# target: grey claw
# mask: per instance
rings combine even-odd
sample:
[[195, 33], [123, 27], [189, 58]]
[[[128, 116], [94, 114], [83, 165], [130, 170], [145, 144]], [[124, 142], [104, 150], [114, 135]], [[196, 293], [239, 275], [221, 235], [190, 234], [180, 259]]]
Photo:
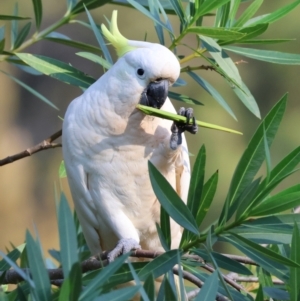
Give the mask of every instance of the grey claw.
[[[193, 109], [191, 108], [184, 109], [186, 108], [182, 107], [178, 110], [178, 115], [185, 116], [187, 117], [187, 121], [184, 125], [184, 123], [176, 122], [174, 121], [171, 127], [171, 132], [172, 132], [170, 140], [170, 147], [172, 150], [176, 150], [178, 146], [182, 144], [182, 134], [185, 130], [193, 134], [196, 134], [198, 130], [198, 126], [196, 123], [195, 117], [193, 117]], [[193, 123], [191, 125], [190, 122], [191, 118], [193, 119]]]
[[124, 239], [120, 239], [114, 249], [108, 253], [107, 258], [108, 262], [110, 263], [116, 259], [117, 257], [121, 255], [129, 252], [132, 250], [141, 249], [141, 247], [136, 240], [135, 240], [131, 238], [126, 238]]

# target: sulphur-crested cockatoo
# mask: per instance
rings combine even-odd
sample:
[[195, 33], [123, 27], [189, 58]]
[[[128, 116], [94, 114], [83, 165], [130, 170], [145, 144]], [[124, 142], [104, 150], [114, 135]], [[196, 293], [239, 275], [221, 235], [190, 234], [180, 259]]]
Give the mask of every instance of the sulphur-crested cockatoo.
[[[91, 253], [95, 255], [105, 250], [111, 251], [108, 256], [110, 261], [120, 254], [140, 247], [148, 250], [163, 251], [157, 232], [155, 224], [160, 222], [160, 205], [153, 191], [148, 174], [148, 159], [152, 162], [176, 190], [183, 200], [186, 201], [190, 175], [189, 157], [185, 138], [182, 133], [186, 130], [196, 132], [196, 125], [178, 124], [162, 119], [145, 115], [135, 107], [138, 103], [175, 113], [175, 109], [167, 96], [169, 86], [176, 81], [180, 73], [180, 65], [175, 55], [164, 46], [153, 43], [128, 40], [120, 34], [116, 24], [117, 12], [114, 11], [109, 31], [103, 24], [102, 30], [105, 37], [116, 49], [119, 58], [115, 64], [80, 96], [71, 102], [67, 110], [63, 124], [63, 153], [68, 179], [76, 210], [87, 243]], [[181, 238], [181, 227], [171, 220], [172, 248], [177, 248]], [[179, 113], [193, 119], [191, 110], [181, 108]]]

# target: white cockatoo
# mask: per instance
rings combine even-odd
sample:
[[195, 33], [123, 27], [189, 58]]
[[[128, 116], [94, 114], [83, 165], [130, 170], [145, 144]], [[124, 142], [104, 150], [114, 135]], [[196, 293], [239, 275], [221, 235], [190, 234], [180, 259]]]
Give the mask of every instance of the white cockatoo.
[[[128, 40], [121, 35], [117, 27], [117, 12], [114, 11], [109, 30], [102, 24], [102, 31], [107, 40], [116, 48], [119, 58], [115, 64], [80, 96], [71, 102], [67, 110], [63, 124], [63, 154], [69, 183], [77, 214], [88, 246], [92, 254], [96, 255], [105, 250], [110, 251], [108, 258], [111, 262], [119, 254], [138, 248], [157, 251], [163, 251], [157, 232], [155, 224], [160, 222], [160, 204], [153, 191], [148, 172], [148, 159], [152, 162], [176, 190], [182, 199], [186, 202], [190, 176], [190, 166], [186, 140], [182, 133], [186, 130], [196, 133], [197, 125], [179, 124], [155, 117], [147, 116], [136, 108], [137, 103], [162, 109], [174, 113], [175, 109], [167, 96], [169, 87], [176, 81], [180, 73], [180, 65], [175, 55], [164, 46], [153, 43]], [[181, 237], [181, 227], [171, 220], [172, 248], [178, 248]], [[179, 113], [192, 119], [192, 109], [182, 109]]]

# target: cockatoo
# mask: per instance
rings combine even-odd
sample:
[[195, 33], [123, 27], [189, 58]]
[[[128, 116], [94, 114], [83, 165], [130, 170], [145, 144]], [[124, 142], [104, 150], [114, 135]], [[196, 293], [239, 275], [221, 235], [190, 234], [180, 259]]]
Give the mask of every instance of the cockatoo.
[[[109, 30], [102, 24], [102, 31], [107, 40], [115, 47], [119, 58], [115, 64], [80, 96], [70, 103], [63, 122], [63, 154], [70, 188], [82, 230], [91, 253], [95, 255], [105, 250], [110, 251], [108, 258], [110, 262], [121, 253], [140, 248], [157, 251], [163, 251], [155, 226], [160, 220], [160, 204], [152, 188], [148, 172], [148, 159], [152, 162], [186, 202], [190, 176], [190, 166], [187, 145], [183, 132], [187, 130], [194, 133], [198, 130], [190, 109], [181, 108], [179, 113], [193, 119], [195, 123], [189, 124], [175, 123], [171, 121], [145, 115], [135, 107], [141, 104], [175, 113], [175, 109], [167, 96], [169, 87], [176, 81], [180, 73], [180, 65], [175, 55], [167, 48], [159, 44], [128, 40], [120, 34], [117, 25], [117, 12], [114, 10]], [[178, 248], [181, 237], [181, 227], [171, 220], [172, 248]]]

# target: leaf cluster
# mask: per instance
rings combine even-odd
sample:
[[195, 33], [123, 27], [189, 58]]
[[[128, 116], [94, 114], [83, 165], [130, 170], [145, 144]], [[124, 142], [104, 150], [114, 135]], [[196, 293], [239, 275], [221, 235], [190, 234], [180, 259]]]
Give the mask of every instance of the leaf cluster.
[[[153, 189], [161, 205], [161, 219], [157, 229], [165, 253], [151, 261], [135, 262], [131, 263], [127, 261], [129, 254], [122, 256], [108, 266], [92, 271], [84, 271], [80, 263], [90, 256], [78, 220], [73, 215], [63, 194], [57, 203], [60, 250], [49, 250], [50, 254], [58, 265], [51, 260], [44, 260], [38, 235], [35, 240], [30, 233], [26, 232], [26, 244], [0, 254], [4, 258], [0, 263], [0, 301], [15, 300], [129, 300], [138, 292], [143, 300], [178, 300], [180, 295], [175, 286], [175, 273], [182, 288], [187, 274], [201, 289], [195, 300], [254, 300], [260, 301], [270, 298], [277, 300], [299, 300], [300, 288], [300, 257], [297, 251], [300, 241], [299, 227], [300, 217], [290, 210], [300, 205], [300, 185], [298, 184], [276, 193], [272, 192], [284, 180], [296, 171], [300, 160], [300, 147], [295, 149], [272, 168], [270, 148], [283, 117], [287, 100], [285, 94], [263, 120], [254, 134], [236, 167], [228, 192], [224, 194], [224, 204], [219, 218], [203, 231], [199, 231], [214, 199], [218, 183], [218, 170], [205, 181], [206, 153], [204, 144], [200, 149], [192, 172], [187, 204], [183, 202], [160, 172], [149, 161], [149, 172]], [[113, 61], [100, 29], [93, 19], [89, 11], [109, 2], [132, 7], [152, 20], [160, 43], [166, 46], [180, 57], [181, 73], [185, 73], [208, 93], [235, 119], [234, 113], [219, 92], [198, 73], [208, 68], [221, 75], [242, 102], [255, 116], [260, 117], [259, 109], [254, 98], [240, 76], [237, 66], [227, 53], [233, 52], [249, 58], [280, 64], [300, 64], [300, 55], [249, 48], [250, 43], [257, 46], [287, 42], [287, 39], [262, 39], [258, 37], [267, 30], [270, 24], [282, 18], [300, 4], [298, 0], [265, 15], [257, 14], [264, 0], [252, 0], [244, 11], [240, 11], [241, 0], [157, 1], [116, 0], [112, 1], [88, 0], [67, 0], [66, 11], [61, 19], [42, 30], [43, 20], [42, 0], [32, 0], [35, 19], [35, 32], [30, 37], [31, 23], [27, 17], [19, 16], [17, 4], [12, 15], [0, 15], [0, 19], [10, 23], [11, 45], [7, 45], [5, 39], [6, 28], [0, 27], [0, 59], [36, 76], [43, 74], [85, 90], [96, 80], [69, 64], [52, 58], [23, 52], [30, 45], [45, 40], [80, 49], [78, 55], [99, 64], [105, 69], [109, 69]], [[74, 40], [57, 32], [63, 25], [77, 23], [92, 30], [98, 42], [98, 47]], [[215, 245], [219, 242], [230, 244], [251, 259], [256, 265], [243, 264], [216, 251]], [[182, 226], [184, 230], [179, 249], [171, 251], [170, 218]], [[227, 273], [257, 277], [257, 286], [240, 287], [227, 277]], [[10, 267], [24, 279], [11, 291], [5, 286]], [[4, 73], [17, 83], [51, 106], [58, 109], [51, 101], [10, 74]], [[171, 91], [169, 97], [190, 104], [201, 104], [197, 99]], [[50, 281], [50, 271], [61, 267], [63, 282]], [[169, 15], [175, 15], [180, 23], [179, 34], [175, 35]], [[196, 50], [185, 43], [187, 35], [193, 35], [197, 43]], [[154, 279], [161, 276], [163, 280], [157, 295], [154, 290]], [[136, 281], [134, 286], [116, 289], [116, 286], [132, 280]], [[267, 166], [267, 173], [265, 177], [258, 175], [260, 168], [265, 161]], [[203, 26], [204, 18], [214, 18], [214, 26]], [[89, 24], [76, 18], [81, 12], [87, 14]], [[183, 46], [191, 53], [185, 56], [179, 55]], [[174, 86], [187, 85], [183, 79], [179, 79]], [[60, 169], [61, 176], [65, 173], [63, 164]], [[280, 280], [280, 285], [275, 285], [274, 279]], [[28, 22], [20, 29], [20, 22]], [[167, 46], [165, 34], [171, 42]], [[202, 257], [202, 261], [194, 259]]]

